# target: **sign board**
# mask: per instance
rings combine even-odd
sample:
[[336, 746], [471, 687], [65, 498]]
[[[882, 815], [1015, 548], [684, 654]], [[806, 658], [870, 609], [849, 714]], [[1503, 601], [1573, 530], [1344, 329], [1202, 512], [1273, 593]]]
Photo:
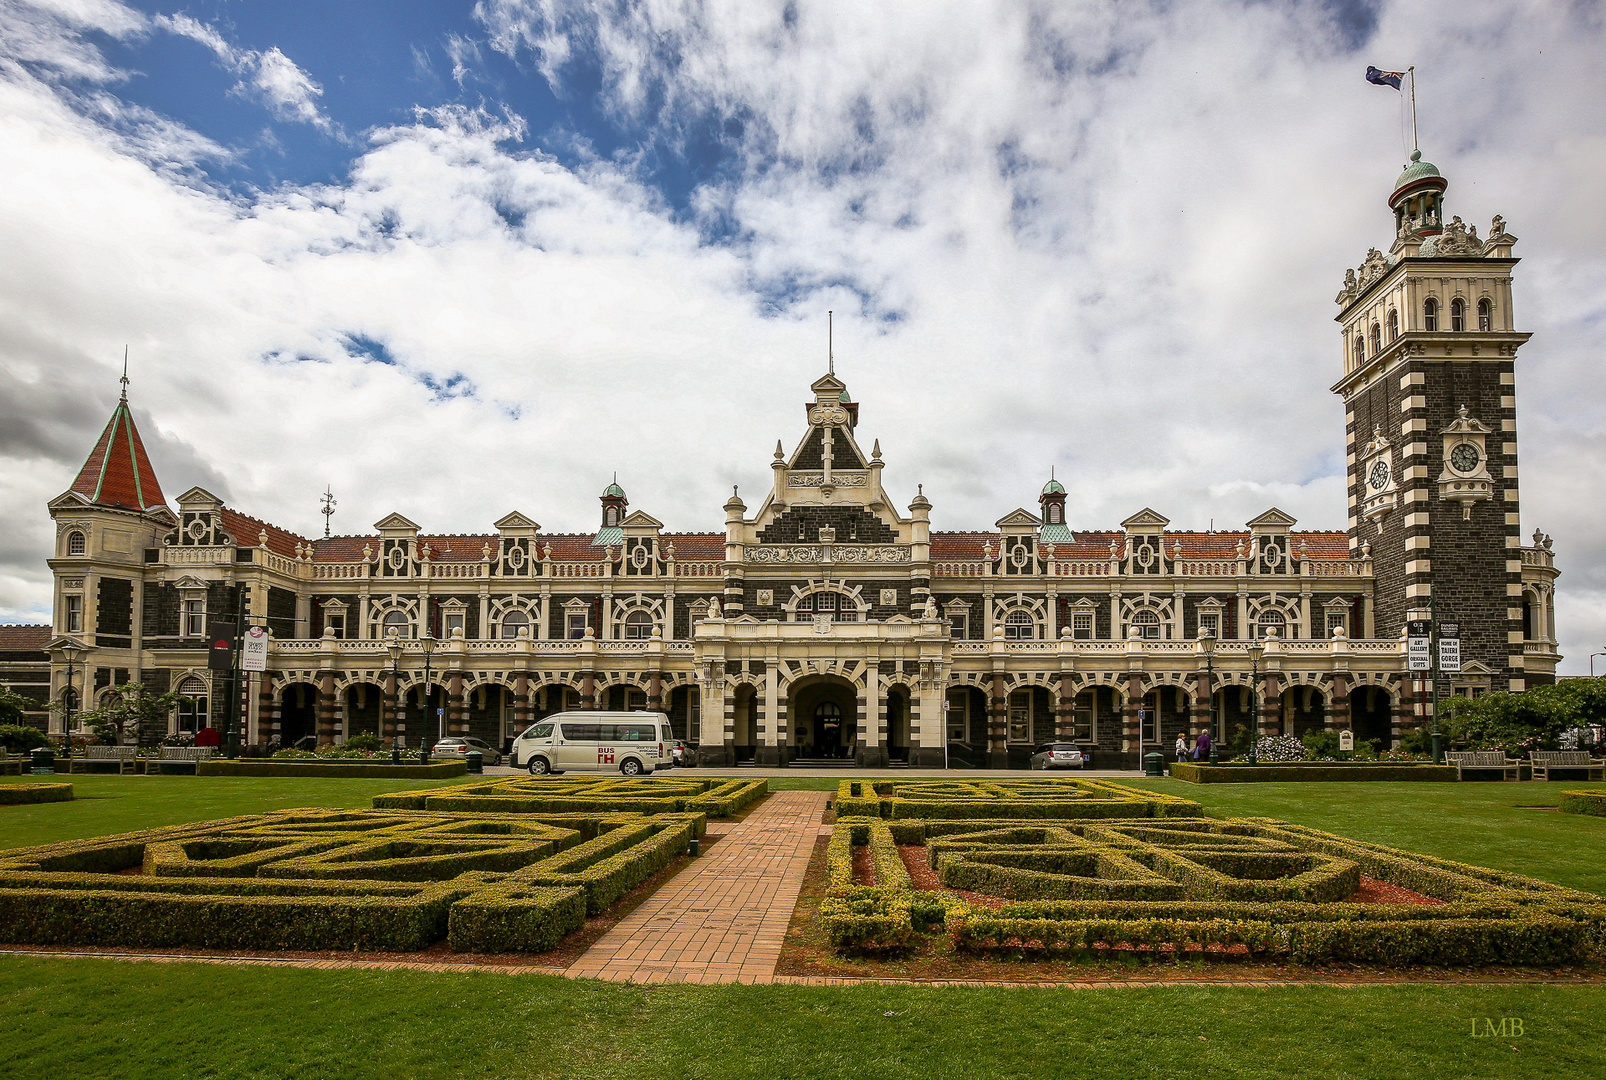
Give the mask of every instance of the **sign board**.
[[1439, 634], [1441, 638], [1447, 637], [1459, 639], [1459, 622], [1442, 622], [1439, 626]]
[[1429, 637], [1432, 631], [1432, 624], [1430, 620], [1407, 620], [1407, 636], [1411, 638], [1420, 637]]
[[1407, 669], [1411, 671], [1427, 671], [1431, 669], [1432, 665], [1430, 638], [1426, 636], [1407, 636]]
[[265, 672], [267, 668], [269, 633], [265, 627], [252, 627], [247, 629], [241, 645], [241, 670], [247, 672]]
[[1439, 670], [1444, 673], [1452, 674], [1461, 672], [1461, 656], [1460, 641], [1458, 637], [1445, 637], [1441, 636], [1439, 640]]
[[1351, 752], [1354, 748], [1354, 736], [1352, 731], [1348, 730], [1339, 731], [1339, 750], [1342, 752]]
[[208, 669], [215, 671], [231, 671], [233, 667], [236, 627], [233, 622], [217, 622], [210, 625], [208, 629]]

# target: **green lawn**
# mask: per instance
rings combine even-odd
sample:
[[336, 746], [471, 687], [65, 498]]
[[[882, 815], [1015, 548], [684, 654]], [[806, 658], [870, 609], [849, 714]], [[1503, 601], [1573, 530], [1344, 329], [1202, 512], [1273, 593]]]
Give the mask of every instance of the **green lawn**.
[[[24, 805], [0, 805], [0, 848], [27, 846], [295, 807], [368, 807], [373, 794], [458, 784], [483, 778], [466, 776], [442, 780], [417, 779], [130, 776], [84, 774], [43, 778], [72, 782], [75, 796], [73, 802]], [[30, 782], [34, 777], [0, 777], [0, 783]]]
[[1313, 782], [1194, 785], [1177, 780], [1133, 780], [1121, 782], [1194, 799], [1219, 817], [1265, 816], [1322, 829], [1349, 837], [1484, 866], [1517, 872], [1606, 896], [1606, 818], [1520, 808], [1526, 806], [1556, 806], [1561, 791], [1586, 784], [1558, 782], [1545, 783]]
[[[131, 1080], [197, 1077], [372, 1080], [522, 1077], [677, 1080], [695, 1078], [976, 1080], [980, 1078], [1289, 1077], [1357, 1078], [1576, 1077], [1606, 1074], [1606, 1047], [1599, 1026], [1606, 990], [1571, 987], [1378, 986], [1260, 990], [1218, 987], [1081, 990], [887, 987], [645, 987], [484, 973], [337, 971], [0, 957], [0, 990], [8, 1023], [2, 1060], [26, 1064], [26, 1075]], [[1474, 1038], [1474, 1022], [1520, 1018], [1523, 1034]]]

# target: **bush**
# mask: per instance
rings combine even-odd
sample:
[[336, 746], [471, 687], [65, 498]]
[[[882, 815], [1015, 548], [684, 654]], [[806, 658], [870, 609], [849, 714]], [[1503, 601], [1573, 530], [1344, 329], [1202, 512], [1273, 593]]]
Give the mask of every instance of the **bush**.
[[379, 736], [371, 734], [359, 734], [347, 738], [343, 744], [344, 749], [350, 751], [354, 750], [375, 752], [383, 750], [383, 743]]
[[1561, 795], [1559, 808], [1561, 812], [1606, 817], [1606, 791], [1564, 791]]
[[566, 934], [584, 926], [587, 908], [585, 890], [578, 887], [534, 887], [501, 889], [472, 895], [452, 905], [449, 913], [447, 941], [451, 951], [476, 953], [541, 952], [555, 948]]
[[1251, 766], [1239, 762], [1213, 766], [1203, 763], [1176, 763], [1170, 766], [1171, 777], [1195, 783], [1234, 783], [1320, 781], [1455, 781], [1458, 775], [1452, 765], [1435, 766], [1425, 762], [1291, 762]]
[[1291, 762], [1304, 760], [1307, 756], [1305, 747], [1301, 741], [1291, 736], [1272, 736], [1261, 738], [1256, 745], [1256, 761], [1275, 762]]
[[371, 762], [310, 760], [302, 762], [287, 760], [212, 760], [196, 763], [197, 776], [346, 777], [447, 778], [466, 774], [466, 761], [460, 760], [432, 762], [428, 765], [413, 764], [391, 765], [388, 760]]
[[1305, 733], [1300, 740], [1305, 750], [1304, 756], [1308, 759], [1336, 758], [1339, 753], [1340, 740], [1336, 732], [1319, 729], [1314, 729]]
[[0, 725], [0, 749], [10, 753], [25, 753], [35, 748], [51, 745], [51, 740], [38, 728], [7, 723]]
[[34, 783], [0, 784], [0, 804], [28, 804], [63, 801], [71, 801], [74, 797], [72, 784], [63, 782], [40, 782]]

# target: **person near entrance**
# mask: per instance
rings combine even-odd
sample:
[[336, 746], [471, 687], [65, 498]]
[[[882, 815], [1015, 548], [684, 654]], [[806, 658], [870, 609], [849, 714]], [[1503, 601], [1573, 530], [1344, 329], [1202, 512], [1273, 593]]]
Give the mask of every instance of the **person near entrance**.
[[1211, 746], [1211, 739], [1208, 729], [1200, 728], [1195, 743], [1193, 754], [1194, 760], [1208, 760]]
[[1180, 762], [1187, 760], [1189, 749], [1187, 736], [1185, 731], [1179, 733], [1177, 737], [1174, 750], [1175, 754], [1175, 759]]
[[823, 751], [825, 757], [841, 757], [840, 727], [840, 717], [828, 716], [823, 719], [822, 727]]

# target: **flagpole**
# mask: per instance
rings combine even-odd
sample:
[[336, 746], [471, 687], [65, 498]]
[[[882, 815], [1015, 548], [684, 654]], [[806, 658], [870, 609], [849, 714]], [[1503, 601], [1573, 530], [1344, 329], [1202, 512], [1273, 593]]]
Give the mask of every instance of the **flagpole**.
[[1413, 136], [1413, 149], [1421, 149], [1417, 129], [1417, 122], [1414, 77], [1414, 65], [1407, 68], [1410, 82], [1410, 90]]

